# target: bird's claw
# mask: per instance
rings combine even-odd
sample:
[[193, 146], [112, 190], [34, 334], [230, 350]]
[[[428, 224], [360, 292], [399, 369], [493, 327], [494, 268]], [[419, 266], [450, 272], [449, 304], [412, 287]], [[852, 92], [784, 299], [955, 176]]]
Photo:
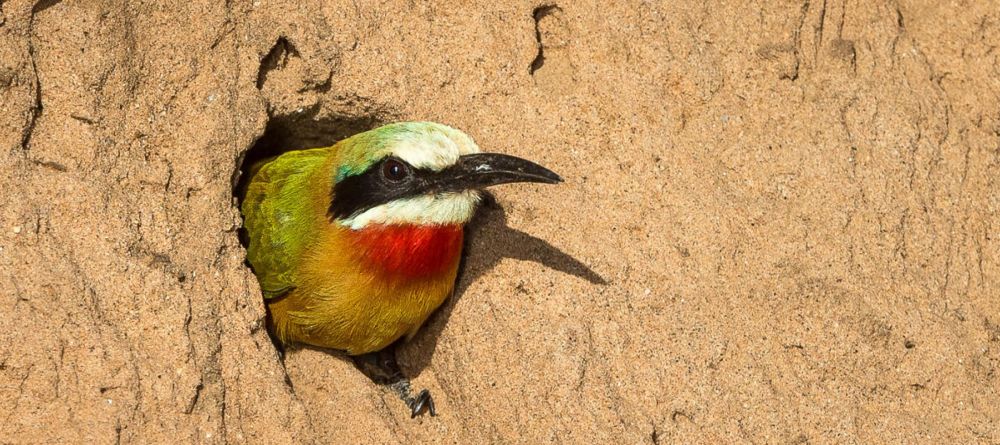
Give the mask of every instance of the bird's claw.
[[432, 417], [437, 415], [432, 396], [426, 388], [422, 390], [413, 397], [411, 383], [403, 373], [396, 360], [395, 353], [395, 345], [382, 350], [352, 357], [356, 367], [376, 383], [385, 385], [401, 399], [411, 411], [411, 419], [425, 412], [429, 412]]
[[408, 401], [408, 405], [411, 409], [411, 418], [414, 418], [426, 409], [432, 417], [436, 416], [436, 412], [434, 403], [429, 391], [430, 390], [424, 389], [418, 393], [417, 396]]

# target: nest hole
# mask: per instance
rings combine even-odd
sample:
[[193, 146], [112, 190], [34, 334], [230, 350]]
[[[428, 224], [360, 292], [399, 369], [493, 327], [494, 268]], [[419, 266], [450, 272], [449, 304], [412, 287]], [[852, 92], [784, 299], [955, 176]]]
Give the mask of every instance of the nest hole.
[[[313, 148], [328, 147], [345, 138], [374, 128], [384, 123], [382, 119], [375, 116], [352, 116], [318, 117], [319, 106], [309, 111], [287, 115], [279, 115], [270, 117], [263, 133], [243, 154], [237, 163], [233, 183], [233, 194], [235, 202], [242, 216], [242, 207], [248, 185], [251, 179], [250, 173], [257, 164], [287, 152]], [[279, 354], [279, 357], [283, 356], [284, 347], [268, 328], [267, 333]], [[244, 249], [248, 248], [249, 239], [245, 228], [241, 226], [238, 232], [240, 242]], [[263, 324], [270, 324], [270, 313], [267, 311]], [[247, 259], [244, 264], [253, 271]]]
[[[375, 116], [350, 116], [318, 117], [319, 106], [306, 112], [274, 116], [269, 119], [264, 132], [244, 153], [238, 163], [234, 178], [233, 196], [241, 209], [247, 186], [251, 178], [249, 172], [259, 163], [287, 152], [313, 148], [328, 147], [345, 138], [374, 128], [383, 124], [383, 120]], [[246, 248], [246, 237], [241, 228], [241, 242]]]

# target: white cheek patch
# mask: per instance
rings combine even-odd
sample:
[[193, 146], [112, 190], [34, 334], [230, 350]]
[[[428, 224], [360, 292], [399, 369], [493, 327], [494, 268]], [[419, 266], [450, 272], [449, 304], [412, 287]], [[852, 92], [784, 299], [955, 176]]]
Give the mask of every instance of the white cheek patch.
[[452, 130], [451, 134], [439, 131], [420, 134], [419, 137], [408, 137], [393, 144], [392, 153], [413, 167], [438, 171], [455, 164], [461, 155], [476, 153], [480, 151], [478, 147], [470, 137], [456, 130]]
[[464, 224], [472, 218], [480, 198], [478, 191], [469, 190], [460, 192], [453, 192], [431, 195], [423, 195], [397, 200], [371, 208], [355, 216], [340, 221], [341, 224], [355, 230], [361, 229], [370, 224], [382, 224], [386, 225], [399, 224], [434, 225]]

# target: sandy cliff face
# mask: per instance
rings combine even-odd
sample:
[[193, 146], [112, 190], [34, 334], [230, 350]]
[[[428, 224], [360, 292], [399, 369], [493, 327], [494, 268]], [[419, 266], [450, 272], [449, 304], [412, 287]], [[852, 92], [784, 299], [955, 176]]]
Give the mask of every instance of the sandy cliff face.
[[[0, 1], [0, 416], [0, 442], [467, 443], [875, 442], [1000, 443], [1000, 67], [1000, 11], [995, 2], [652, 2], [362, 2], [346, 1], [160, 2]], [[497, 190], [499, 204], [481, 213], [456, 295], [400, 355], [405, 369], [436, 396], [440, 416], [410, 420], [401, 404], [338, 356], [312, 350], [291, 351], [282, 365], [262, 328], [263, 304], [236, 233], [241, 223], [231, 190], [246, 151], [318, 146], [388, 121], [417, 119], [443, 122], [467, 131], [484, 149], [528, 157], [561, 173], [568, 181], [559, 187], [510, 186]]]

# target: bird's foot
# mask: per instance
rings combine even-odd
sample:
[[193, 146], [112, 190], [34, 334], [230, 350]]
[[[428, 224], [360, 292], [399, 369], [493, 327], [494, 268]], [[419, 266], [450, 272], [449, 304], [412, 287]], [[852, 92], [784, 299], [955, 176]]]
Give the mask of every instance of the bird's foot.
[[396, 360], [394, 346], [376, 352], [352, 357], [356, 367], [369, 377], [375, 383], [388, 386], [406, 405], [411, 411], [411, 419], [426, 411], [432, 416], [436, 416], [435, 406], [432, 397], [427, 389], [421, 390], [416, 396], [412, 396], [412, 389], [410, 381], [402, 372]]
[[415, 418], [419, 414], [426, 408], [427, 412], [433, 417], [437, 416], [434, 403], [429, 391], [428, 389], [423, 389], [418, 394], [408, 405], [411, 409], [411, 418]]
[[408, 379], [402, 378], [402, 379], [390, 385], [390, 387], [411, 410], [411, 418], [414, 418], [425, 411], [429, 413], [432, 417], [436, 416], [436, 411], [432, 396], [428, 389], [423, 389], [415, 396], [412, 395], [412, 390], [411, 385]]

